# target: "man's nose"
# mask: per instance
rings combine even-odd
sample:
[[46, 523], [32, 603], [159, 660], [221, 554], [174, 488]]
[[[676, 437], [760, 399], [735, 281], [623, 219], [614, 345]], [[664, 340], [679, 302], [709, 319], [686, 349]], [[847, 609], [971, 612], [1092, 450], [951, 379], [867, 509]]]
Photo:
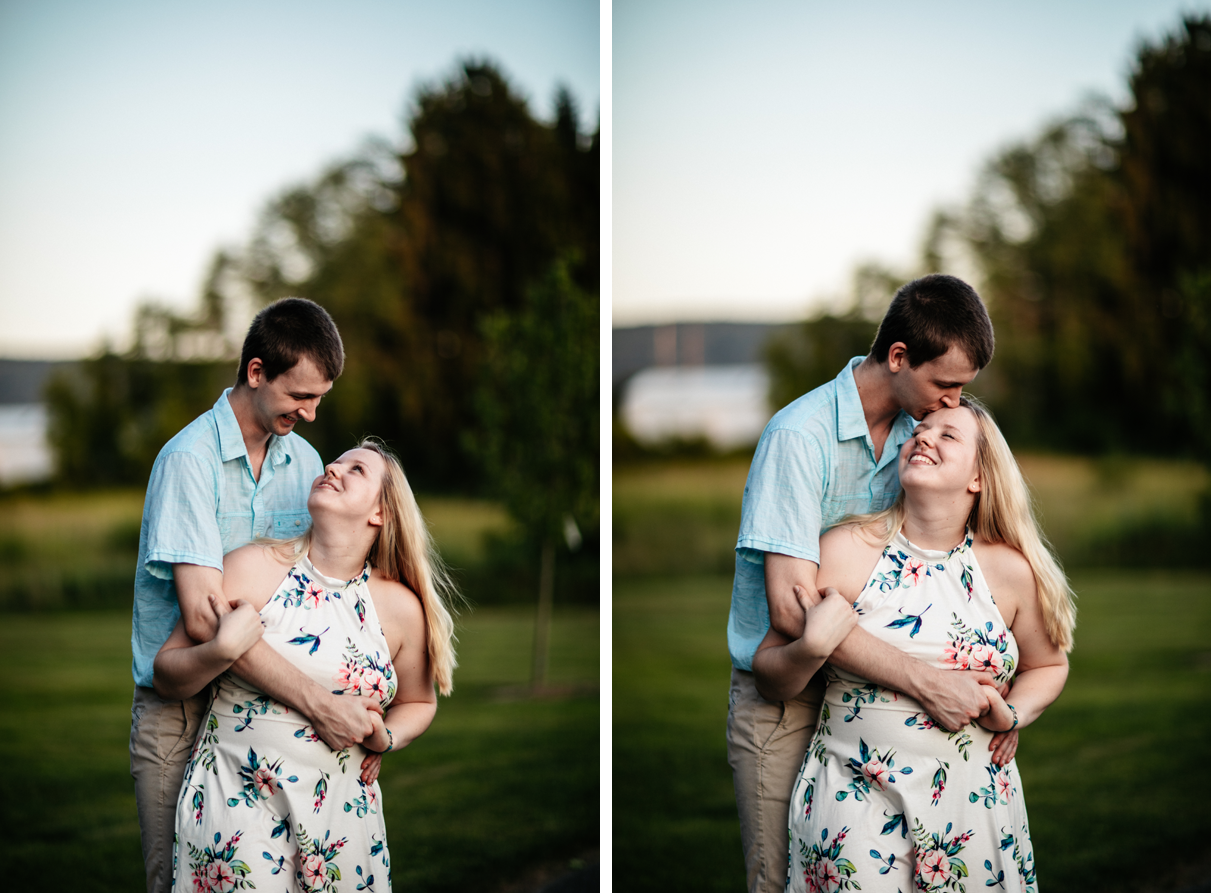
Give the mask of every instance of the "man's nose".
[[946, 408], [956, 408], [959, 404], [961, 389], [954, 389], [944, 393], [941, 398], [941, 401]]
[[297, 414], [306, 422], [313, 422], [315, 417], [315, 405], [306, 404], [299, 406]]

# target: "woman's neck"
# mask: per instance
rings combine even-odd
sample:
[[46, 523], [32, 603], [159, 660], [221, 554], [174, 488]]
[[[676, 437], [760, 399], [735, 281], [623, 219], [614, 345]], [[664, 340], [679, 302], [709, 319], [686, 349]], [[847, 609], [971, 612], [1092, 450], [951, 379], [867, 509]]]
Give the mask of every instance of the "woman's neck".
[[948, 551], [963, 542], [966, 531], [966, 523], [974, 503], [974, 497], [968, 494], [968, 498], [945, 501], [934, 499], [915, 499], [906, 492], [905, 511], [902, 533], [913, 544], [922, 548], [937, 551]]
[[334, 529], [317, 518], [313, 527], [308, 559], [318, 572], [333, 579], [350, 580], [360, 575], [374, 540], [375, 532], [371, 527], [352, 530], [337, 524]]

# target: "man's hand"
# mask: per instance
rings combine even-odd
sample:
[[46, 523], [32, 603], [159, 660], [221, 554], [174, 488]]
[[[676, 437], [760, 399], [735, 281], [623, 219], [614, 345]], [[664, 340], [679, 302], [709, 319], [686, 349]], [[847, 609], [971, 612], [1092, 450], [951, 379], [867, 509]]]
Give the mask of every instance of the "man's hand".
[[377, 702], [369, 698], [335, 695], [329, 695], [314, 706], [310, 719], [318, 735], [334, 750], [338, 751], [362, 742], [376, 731], [370, 714], [377, 713], [381, 718], [382, 708]]
[[992, 674], [981, 672], [942, 670], [930, 667], [919, 684], [917, 696], [925, 709], [937, 722], [949, 731], [959, 731], [988, 710], [989, 699], [983, 690], [985, 686], [998, 687]]
[[379, 776], [383, 757], [383, 753], [369, 752], [362, 762], [360, 778], [363, 783], [367, 785], [374, 783]]

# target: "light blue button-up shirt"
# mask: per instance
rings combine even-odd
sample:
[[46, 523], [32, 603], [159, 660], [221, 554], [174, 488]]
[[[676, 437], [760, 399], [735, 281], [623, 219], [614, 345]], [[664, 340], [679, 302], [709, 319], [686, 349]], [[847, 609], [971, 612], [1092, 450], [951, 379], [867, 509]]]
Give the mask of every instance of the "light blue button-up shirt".
[[146, 493], [135, 582], [132, 630], [133, 674], [136, 685], [151, 686], [154, 658], [181, 616], [172, 571], [172, 564], [193, 564], [222, 570], [222, 556], [260, 536], [287, 538], [305, 532], [311, 521], [306, 505], [312, 483], [324, 470], [317, 451], [296, 433], [270, 437], [259, 481], [254, 479], [242, 434], [230, 404], [228, 388], [211, 409], [184, 428], [163, 447], [154, 463]]
[[897, 459], [900, 447], [910, 437], [916, 422], [903, 410], [896, 418], [881, 455], [877, 460], [852, 372], [865, 357], [854, 357], [834, 380], [804, 395], [778, 412], [766, 426], [756, 449], [744, 491], [740, 529], [736, 549], [736, 566], [727, 634], [730, 655], [735, 668], [751, 671], [752, 658], [770, 626], [764, 574], [764, 554], [771, 551], [819, 563], [819, 535], [848, 515], [882, 510], [892, 504], [899, 491]]

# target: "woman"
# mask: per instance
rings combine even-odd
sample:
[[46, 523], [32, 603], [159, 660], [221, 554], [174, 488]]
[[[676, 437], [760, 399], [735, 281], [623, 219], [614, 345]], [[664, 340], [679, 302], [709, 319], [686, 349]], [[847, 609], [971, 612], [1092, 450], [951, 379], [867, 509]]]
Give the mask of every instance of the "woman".
[[[180, 623], [155, 660], [155, 686], [162, 696], [177, 698], [202, 689], [217, 674], [212, 703], [187, 767], [177, 809], [174, 889], [222, 893], [235, 889], [333, 890], [342, 879], [342, 887], [390, 890], [390, 866], [374, 755], [404, 747], [427, 729], [436, 711], [435, 685], [448, 695], [455, 664], [451, 616], [444, 601], [453, 591], [432, 550], [427, 530], [398, 460], [374, 441], [365, 441], [328, 466], [307, 499], [314, 526], [296, 541], [252, 543], [224, 558], [224, 595], [236, 602], [235, 610], [211, 598], [221, 623], [213, 641], [194, 645]], [[261, 635], [309, 677], [337, 693], [364, 698], [375, 729], [360, 745], [333, 752], [300, 715], [224, 671]]]
[[797, 891], [964, 890], [969, 883], [980, 889], [1036, 890], [1033, 856], [1016, 763], [999, 767], [986, 756], [994, 732], [1029, 726], [1063, 690], [1075, 616], [1070, 588], [1037, 529], [1021, 473], [994, 421], [979, 403], [963, 397], [959, 406], [926, 415], [899, 455], [902, 496], [891, 509], [834, 528], [821, 539], [820, 589], [836, 589], [809, 611], [805, 636], [792, 642], [771, 631], [753, 664], [760, 684], [768, 690], [802, 687], [855, 623], [918, 658], [952, 669], [983, 669], [1011, 687], [1004, 698], [995, 686], [984, 686], [988, 709], [977, 725], [947, 733], [912, 699], [831, 667], [821, 717], [792, 796], [790, 815], [791, 853], [788, 888]]

